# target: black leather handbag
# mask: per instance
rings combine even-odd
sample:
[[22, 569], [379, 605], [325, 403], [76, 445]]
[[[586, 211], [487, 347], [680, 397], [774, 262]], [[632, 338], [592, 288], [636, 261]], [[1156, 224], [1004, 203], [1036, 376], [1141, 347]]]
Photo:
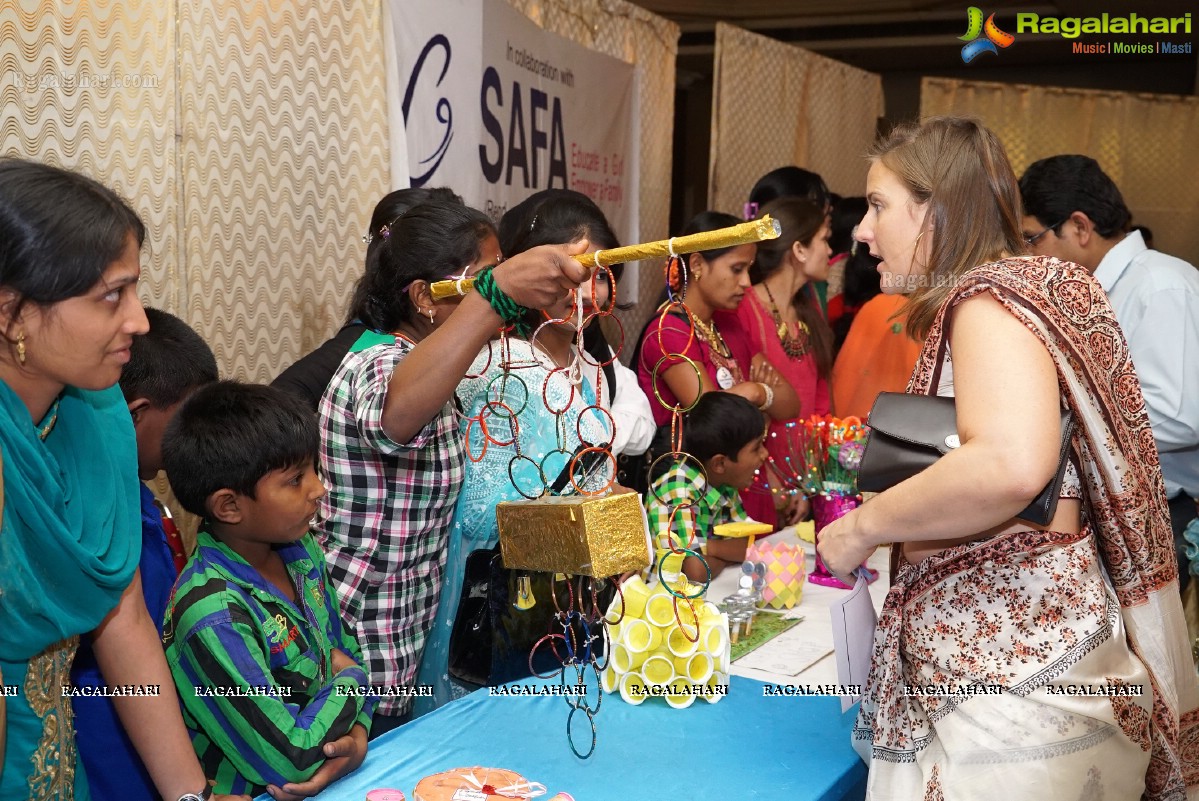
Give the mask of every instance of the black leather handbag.
[[[883, 392], [878, 397], [868, 417], [870, 431], [860, 465], [858, 484], [860, 490], [868, 492], [883, 491], [919, 473], [934, 463], [943, 455], [960, 446], [956, 424], [955, 398]], [[1037, 525], [1047, 525], [1055, 513], [1071, 444], [1074, 418], [1068, 409], [1061, 412], [1061, 431], [1058, 466], [1055, 476], [1031, 504], [1015, 517]]]
[[[561, 657], [567, 655], [559, 641], [557, 657], [553, 648], [545, 644], [533, 651], [533, 647], [548, 633], [563, 634], [562, 624], [555, 619], [559, 609], [568, 610], [573, 599], [576, 608], [590, 609], [592, 602], [589, 594], [584, 598], [583, 593], [591, 579], [574, 577], [554, 582], [552, 574], [507, 569], [503, 565], [498, 545], [492, 548], [473, 551], [467, 557], [460, 600], [449, 643], [448, 673], [458, 681], [481, 686], [496, 686], [531, 676], [530, 655], [532, 651], [532, 668], [542, 676], [562, 667]], [[596, 601], [600, 609], [606, 609], [616, 591], [607, 582]], [[601, 637], [590, 648], [602, 662], [603, 643]], [[576, 624], [576, 642], [584, 636]], [[567, 581], [574, 583], [573, 593], [567, 586]], [[552, 593], [558, 594], [556, 606]]]

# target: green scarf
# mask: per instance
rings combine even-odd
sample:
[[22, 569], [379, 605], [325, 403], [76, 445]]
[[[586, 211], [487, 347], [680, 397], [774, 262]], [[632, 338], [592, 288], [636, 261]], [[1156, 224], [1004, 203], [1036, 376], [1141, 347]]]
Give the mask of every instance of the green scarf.
[[99, 392], [67, 388], [61, 397], [54, 426], [42, 442], [23, 402], [7, 385], [0, 381], [0, 446], [3, 458], [4, 501], [0, 545], [0, 661], [21, 662], [68, 636], [92, 630], [117, 603], [131, 581], [140, 558], [140, 510], [135, 437], [126, 404], [117, 386]]

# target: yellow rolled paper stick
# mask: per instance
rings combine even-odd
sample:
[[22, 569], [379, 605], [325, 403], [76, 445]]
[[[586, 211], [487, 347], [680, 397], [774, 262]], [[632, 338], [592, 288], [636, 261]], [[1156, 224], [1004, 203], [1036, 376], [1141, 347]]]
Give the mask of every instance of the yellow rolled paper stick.
[[[641, 260], [668, 257], [672, 252], [676, 255], [730, 247], [778, 238], [781, 234], [781, 225], [768, 214], [759, 219], [720, 229], [663, 240], [580, 254], [572, 257], [578, 262], [592, 269]], [[431, 284], [431, 294], [434, 300], [440, 300], [465, 294], [473, 288], [473, 279], [437, 281]]]

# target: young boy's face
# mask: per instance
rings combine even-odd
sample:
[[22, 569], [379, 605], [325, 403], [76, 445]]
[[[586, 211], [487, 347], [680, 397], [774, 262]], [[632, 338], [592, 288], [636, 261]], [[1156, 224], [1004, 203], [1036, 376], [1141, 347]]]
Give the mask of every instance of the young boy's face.
[[738, 490], [746, 489], [753, 484], [756, 471], [760, 469], [767, 459], [768, 455], [764, 437], [746, 444], [736, 453], [735, 458], [725, 457], [721, 473], [718, 477], [718, 483], [732, 487]]
[[310, 460], [301, 464], [268, 473], [256, 483], [255, 498], [240, 496], [237, 503], [242, 513], [241, 527], [252, 539], [260, 542], [283, 543], [299, 540], [309, 531], [319, 500], [325, 495], [325, 488]]

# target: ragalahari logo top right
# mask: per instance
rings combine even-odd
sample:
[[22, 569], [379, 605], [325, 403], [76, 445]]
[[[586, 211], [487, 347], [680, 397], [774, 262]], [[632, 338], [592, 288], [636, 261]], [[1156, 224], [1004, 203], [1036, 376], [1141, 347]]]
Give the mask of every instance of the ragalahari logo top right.
[[968, 21], [968, 31], [958, 39], [968, 43], [962, 48], [961, 55], [964, 63], [968, 64], [982, 53], [998, 54], [998, 48], [1008, 48], [1015, 40], [1014, 36], [999, 29], [994, 20], [994, 14], [989, 15], [985, 22], [982, 10], [976, 6], [967, 9]]

